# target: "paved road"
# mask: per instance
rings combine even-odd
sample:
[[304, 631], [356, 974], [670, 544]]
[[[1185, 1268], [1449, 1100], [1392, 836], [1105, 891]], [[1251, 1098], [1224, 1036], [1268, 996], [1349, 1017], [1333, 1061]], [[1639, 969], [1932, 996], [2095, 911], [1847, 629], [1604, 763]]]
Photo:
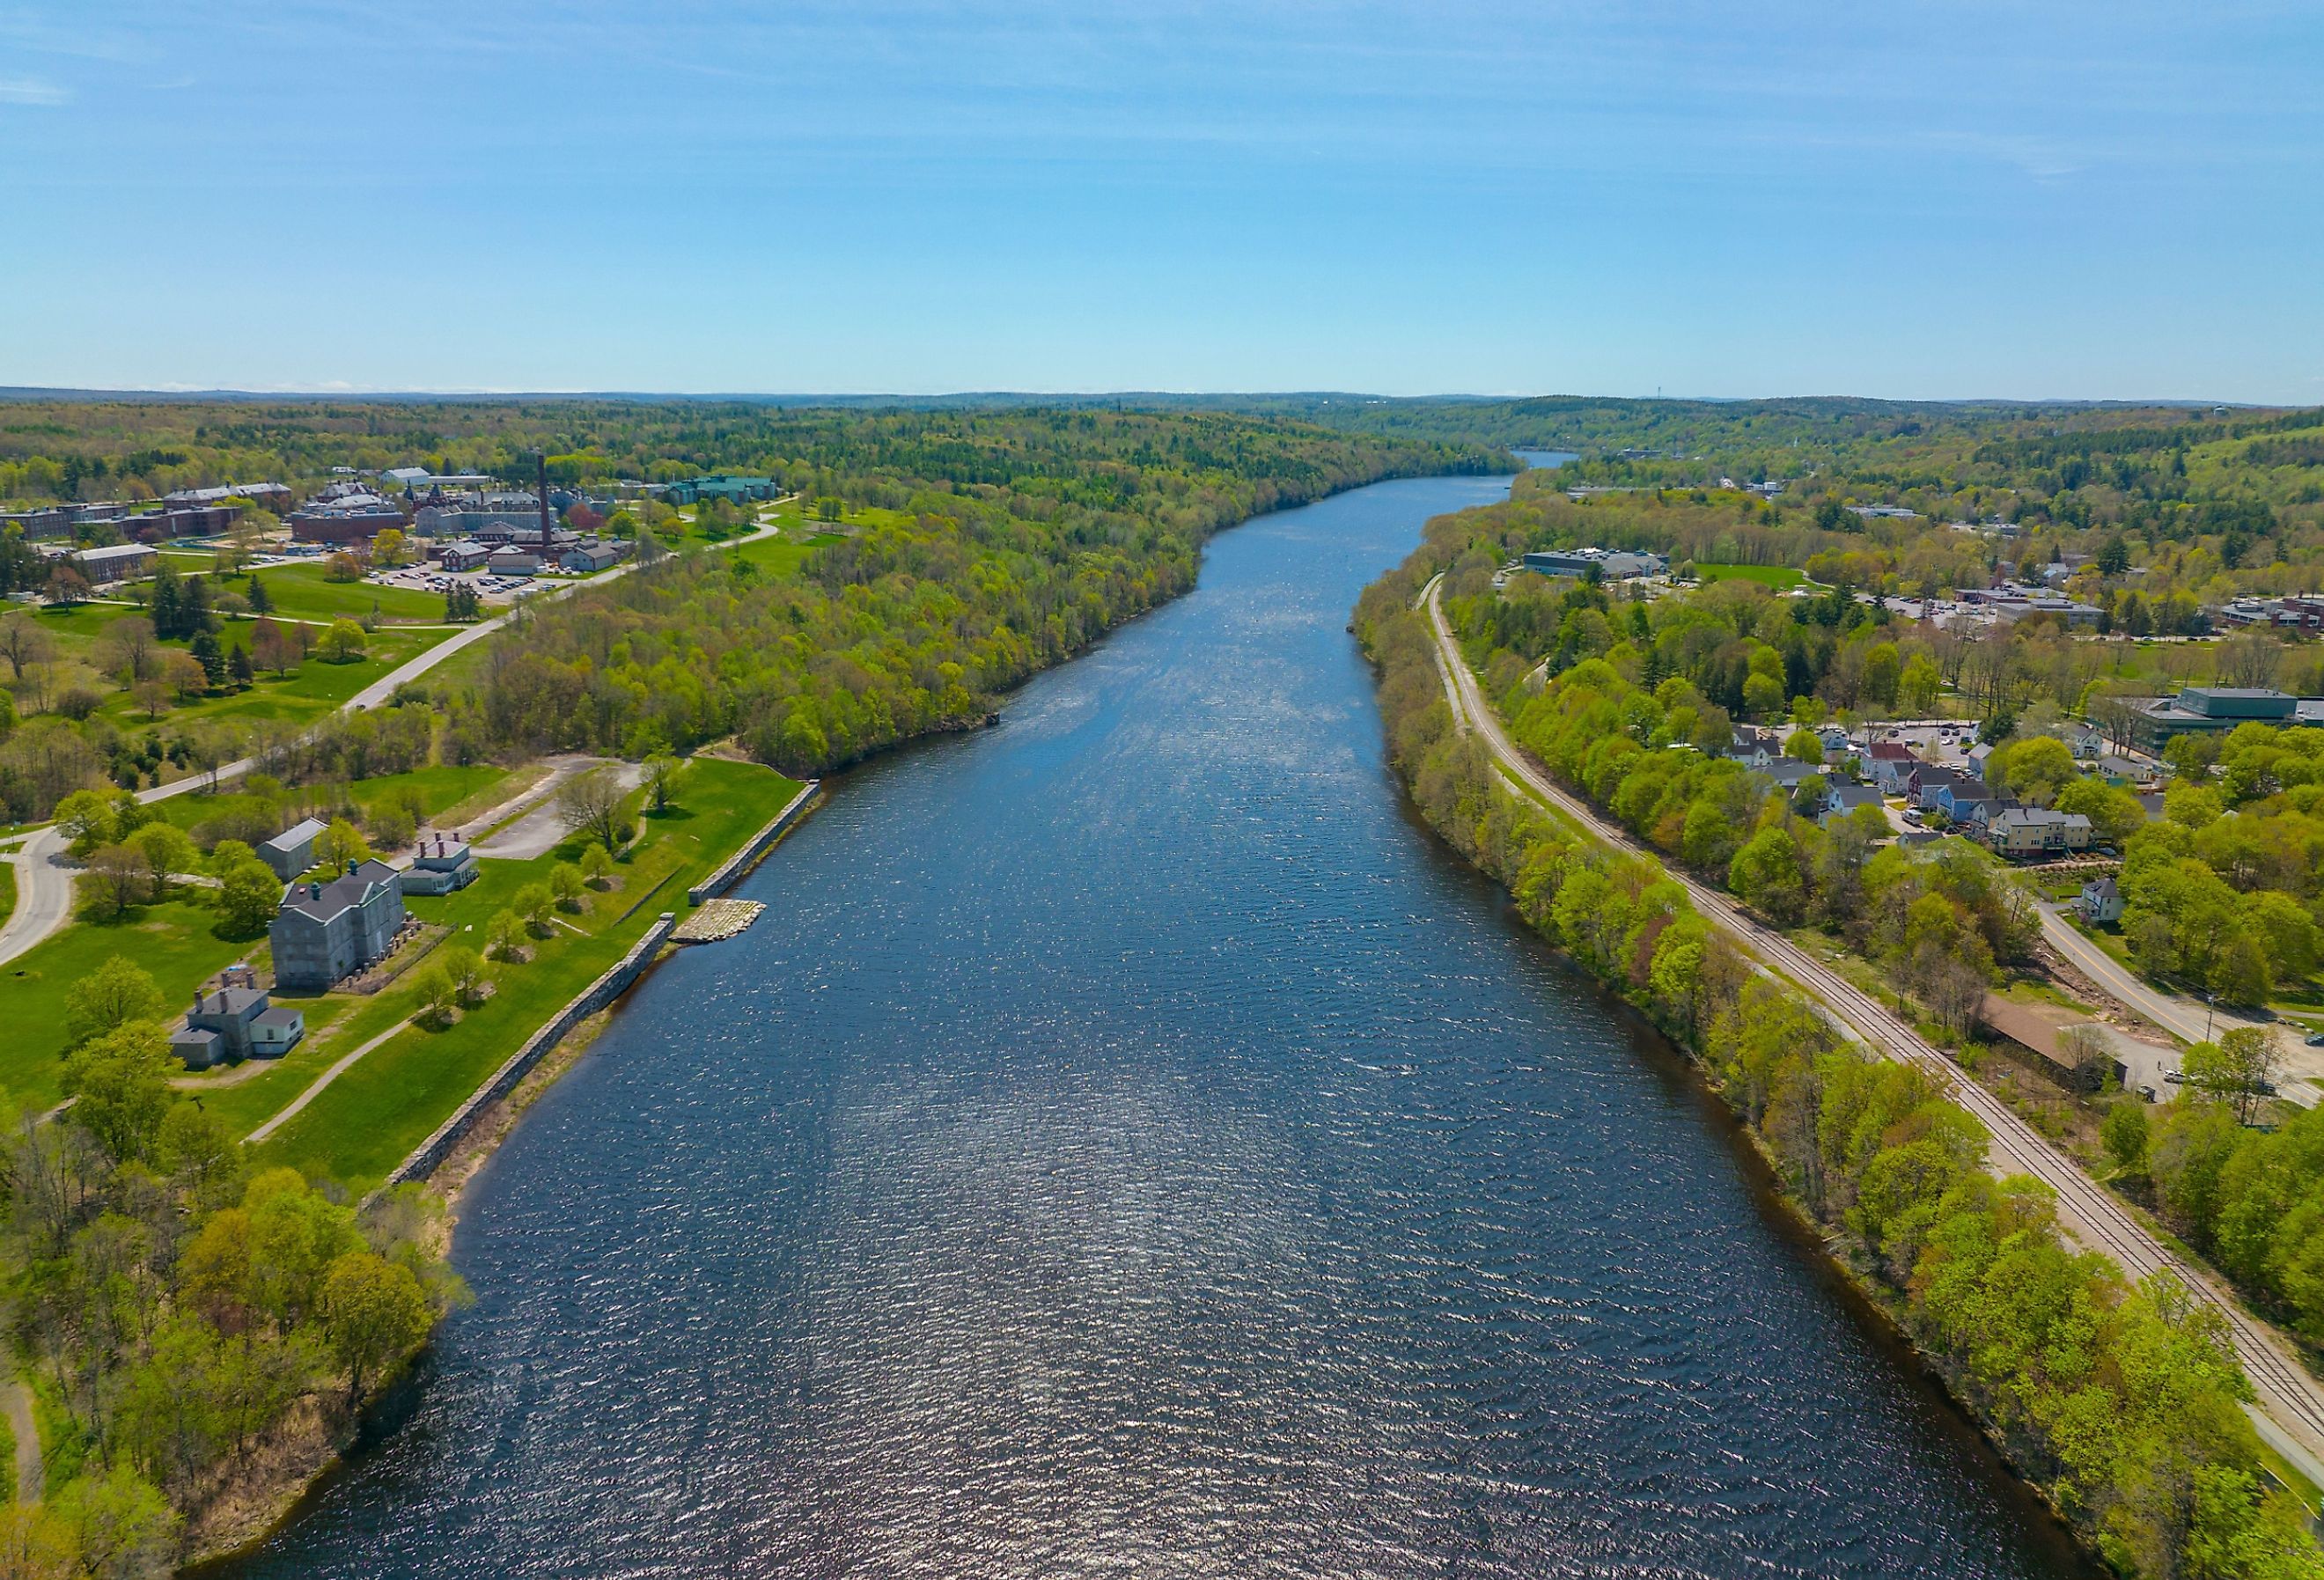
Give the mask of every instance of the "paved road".
[[528, 860], [544, 855], [572, 835], [555, 799], [565, 784], [582, 772], [608, 766], [625, 792], [643, 781], [643, 765], [582, 754], [551, 757], [552, 773], [529, 790], [521, 799], [530, 808], [506, 827], [472, 847], [477, 858]]
[[2282, 1097], [2300, 1106], [2312, 1106], [2324, 1097], [2324, 1061], [2301, 1043], [2301, 1030], [2295, 1024], [2213, 1007], [2154, 988], [2078, 930], [2054, 906], [2036, 901], [2043, 939], [2111, 996], [2184, 1042], [2213, 1040], [2228, 1030], [2242, 1027], [2261, 1028], [2275, 1039], [2284, 1057], [2284, 1071], [2278, 1077]]
[[[2074, 1239], [2113, 1256], [2135, 1280], [2167, 1268], [2223, 1314], [2258, 1399], [2261, 1434], [2313, 1478], [2324, 1482], [2324, 1386], [2306, 1372], [2290, 1344], [2226, 1296], [2203, 1271], [2173, 1254], [2117, 1200], [1983, 1087], [1957, 1079], [1950, 1063], [1907, 1023], [1779, 933], [1758, 924], [1728, 895], [1669, 867], [1701, 914], [1736, 937], [1753, 956], [1817, 996], [1882, 1057], [1916, 1066], [1987, 1127], [2000, 1166], [2040, 1178], [2056, 1192], [2061, 1224]], [[1483, 740], [1509, 776], [1611, 845], [1661, 859], [1562, 786], [1511, 740], [1468, 669], [1441, 611], [1441, 577], [1424, 588], [1423, 598], [1437, 638], [1439, 667], [1452, 686], [1456, 725]]]
[[[76, 869], [65, 863], [66, 839], [53, 827], [32, 833], [11, 858], [16, 865], [17, 903], [6, 922], [0, 925], [0, 965], [12, 960], [45, 939], [70, 919]], [[500, 630], [518, 610], [461, 630], [362, 689], [340, 707], [340, 712], [360, 711], [383, 705], [399, 687], [421, 676], [456, 653]], [[633, 559], [595, 577], [535, 596], [528, 604], [556, 600], [584, 587], [599, 586], [638, 568]], [[137, 792], [140, 802], [151, 803], [200, 788], [210, 781], [201, 775]], [[769, 521], [749, 534], [712, 546], [722, 550], [778, 534], [779, 524]], [[238, 777], [251, 769], [252, 760], [245, 758], [223, 765], [214, 778], [221, 781]], [[773, 502], [778, 506], [794, 496]]]

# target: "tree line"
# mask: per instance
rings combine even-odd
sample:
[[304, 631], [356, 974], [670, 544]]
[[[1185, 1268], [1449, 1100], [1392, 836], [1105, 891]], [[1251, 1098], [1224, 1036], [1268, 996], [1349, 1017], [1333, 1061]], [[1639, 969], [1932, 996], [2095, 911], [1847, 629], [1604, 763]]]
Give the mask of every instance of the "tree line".
[[2242, 1404], [2252, 1396], [2219, 1316], [2168, 1276], [2133, 1284], [2106, 1258], [2073, 1252], [2059, 1232], [2052, 1193], [2035, 1180], [1987, 1175], [1982, 1127], [1913, 1067], [1879, 1063], [1839, 1036], [1816, 1006], [1751, 966], [1653, 864], [1583, 844], [1495, 784], [1482, 744], [1455, 733], [1434, 664], [1434, 639], [1411, 603], [1431, 567], [1426, 551], [1365, 592], [1358, 628], [1377, 665], [1394, 763], [1431, 825], [1508, 889], [1527, 922], [1561, 945], [1690, 1052], [1774, 1160], [1794, 1197], [1824, 1227], [1987, 1429], [2097, 1552], [2125, 1574], [2281, 1579], [2324, 1575], [2298, 1505], [2273, 1486]]

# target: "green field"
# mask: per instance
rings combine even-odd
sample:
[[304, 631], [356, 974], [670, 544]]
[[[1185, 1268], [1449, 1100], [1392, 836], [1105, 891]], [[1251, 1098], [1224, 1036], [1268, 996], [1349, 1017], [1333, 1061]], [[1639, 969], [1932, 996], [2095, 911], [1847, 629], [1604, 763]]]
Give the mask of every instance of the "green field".
[[[385, 621], [441, 623], [446, 608], [441, 595], [364, 582], [337, 583], [326, 578], [324, 561], [317, 559], [260, 568], [255, 573], [267, 589], [276, 615], [296, 619], [326, 621], [343, 616], [359, 620], [374, 611]], [[211, 574], [212, 557], [209, 553], [180, 551], [171, 555], [182, 573], [206, 575], [214, 593], [245, 592], [250, 572]]]
[[[663, 910], [686, 911], [686, 885], [706, 873], [777, 811], [798, 789], [794, 782], [756, 765], [706, 760], [695, 762], [670, 815], [645, 819], [646, 835], [620, 866], [620, 887], [590, 896], [584, 912], [569, 918], [587, 937], [558, 926], [528, 962], [491, 965], [494, 996], [445, 1031], [409, 1029], [357, 1064], [258, 1149], [259, 1160], [320, 1169], [361, 1190], [375, 1184], [518, 1047], [528, 1033], [623, 954]], [[401, 985], [359, 1004], [330, 1038], [297, 1049], [277, 1067], [246, 1084], [202, 1095], [202, 1101], [239, 1133], [246, 1133], [288, 1104], [336, 1058], [412, 1012], [417, 993]], [[457, 895], [410, 901], [413, 913], [477, 938], [485, 921], [524, 883], [537, 881], [576, 845], [530, 862], [485, 862], [480, 881]]]
[[[509, 771], [491, 763], [462, 767], [438, 765], [402, 773], [356, 781], [346, 787], [351, 799], [365, 814], [393, 792], [416, 789], [429, 818], [486, 793], [510, 778]], [[165, 820], [188, 830], [228, 813], [261, 809], [263, 798], [230, 789], [217, 794], [191, 792], [154, 802], [154, 810]]]
[[[151, 720], [104, 670], [103, 632], [115, 621], [142, 613], [137, 607], [116, 605], [81, 605], [68, 610], [44, 606], [38, 614], [40, 627], [52, 638], [60, 659], [87, 664], [92, 672], [88, 678], [105, 697], [97, 713], [126, 731], [210, 719], [245, 722], [272, 718], [303, 724], [333, 710], [366, 686], [455, 633], [455, 627], [384, 628], [368, 634], [364, 658], [340, 664], [311, 656], [281, 678], [262, 672], [248, 689], [172, 703], [157, 720]], [[249, 643], [251, 624], [243, 620], [227, 620], [220, 626], [218, 640], [229, 648]], [[175, 640], [159, 644], [165, 650], [186, 651], [187, 642]]]
[[198, 900], [177, 898], [134, 909], [116, 922], [76, 922], [0, 968], [0, 1020], [9, 1027], [9, 1035], [0, 1039], [0, 1086], [13, 1103], [47, 1107], [58, 1102], [66, 991], [115, 954], [129, 957], [152, 975], [173, 1011], [188, 1003], [195, 988], [229, 963], [246, 960], [262, 966], [268, 957], [266, 938], [235, 942], [216, 935], [217, 913]]
[[16, 899], [15, 865], [12, 863], [0, 862], [0, 923], [4, 923], [13, 912]]
[[1787, 567], [1723, 564], [1696, 562], [1692, 568], [1698, 578], [1705, 583], [1726, 579], [1741, 579], [1757, 582], [1777, 590], [1785, 590], [1802, 583], [1805, 578], [1800, 570]]

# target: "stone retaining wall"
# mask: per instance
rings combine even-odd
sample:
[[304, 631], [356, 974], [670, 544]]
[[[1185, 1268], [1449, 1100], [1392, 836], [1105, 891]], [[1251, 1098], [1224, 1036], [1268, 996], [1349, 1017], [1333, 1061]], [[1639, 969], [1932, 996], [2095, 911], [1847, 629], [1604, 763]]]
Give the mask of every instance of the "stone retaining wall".
[[540, 1028], [484, 1085], [388, 1176], [381, 1189], [429, 1178], [455, 1148], [485, 1109], [507, 1095], [556, 1044], [581, 1021], [607, 1006], [637, 979], [676, 927], [675, 913], [664, 911], [631, 950]]
[[705, 899], [720, 893], [750, 868], [779, 836], [793, 824], [819, 790], [820, 781], [809, 780], [765, 827], [706, 879], [687, 891], [689, 905], [699, 905]]

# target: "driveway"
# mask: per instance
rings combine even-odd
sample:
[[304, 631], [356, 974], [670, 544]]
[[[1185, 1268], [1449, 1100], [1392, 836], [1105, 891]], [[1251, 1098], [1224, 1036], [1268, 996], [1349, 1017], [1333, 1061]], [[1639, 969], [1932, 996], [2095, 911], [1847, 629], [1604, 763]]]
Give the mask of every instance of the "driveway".
[[2153, 987], [2076, 929], [2052, 904], [2035, 901], [2044, 940], [2114, 999], [2187, 1043], [2215, 1039], [2228, 1030], [2255, 1026], [2273, 1035], [2284, 1062], [2283, 1096], [2303, 1106], [2313, 1106], [2324, 1094], [2324, 1049], [2306, 1048], [2295, 1030], [2284, 1022], [2212, 1006]]
[[612, 772], [625, 791], [635, 788], [644, 775], [641, 764], [582, 755], [549, 758], [554, 769], [550, 776], [528, 790], [519, 803], [529, 807], [516, 820], [472, 849], [478, 858], [523, 860], [543, 855], [571, 835], [556, 805], [558, 793], [570, 780], [591, 769], [604, 768]]

